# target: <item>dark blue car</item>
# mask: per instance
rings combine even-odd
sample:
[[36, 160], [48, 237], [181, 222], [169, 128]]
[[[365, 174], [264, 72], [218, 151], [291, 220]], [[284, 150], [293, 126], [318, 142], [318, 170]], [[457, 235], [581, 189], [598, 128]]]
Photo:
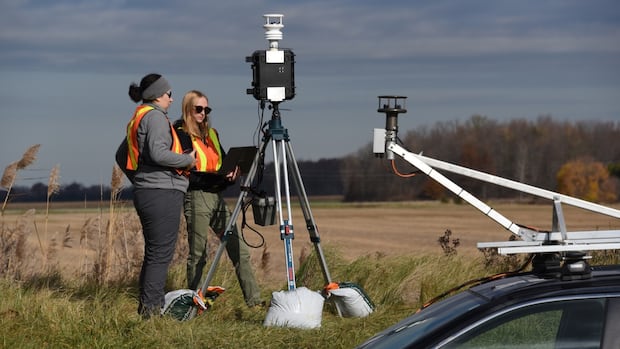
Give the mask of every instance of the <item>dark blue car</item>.
[[590, 267], [585, 263], [586, 269], [581, 272], [569, 269], [558, 270], [548, 273], [531, 272], [515, 274], [480, 284], [458, 294], [433, 304], [372, 337], [357, 348], [471, 348], [584, 349], [620, 349], [620, 266], [604, 266]]

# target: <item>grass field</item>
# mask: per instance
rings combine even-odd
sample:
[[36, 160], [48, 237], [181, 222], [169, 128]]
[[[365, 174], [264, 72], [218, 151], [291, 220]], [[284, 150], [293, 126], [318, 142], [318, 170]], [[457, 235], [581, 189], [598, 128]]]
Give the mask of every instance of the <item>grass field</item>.
[[[351, 348], [376, 332], [416, 310], [421, 304], [442, 292], [470, 279], [505, 270], [505, 265], [484, 266], [485, 259], [476, 248], [477, 241], [506, 241], [511, 234], [467, 204], [430, 202], [346, 203], [318, 198], [310, 202], [333, 281], [354, 281], [362, 286], [378, 307], [368, 318], [339, 318], [326, 307], [320, 329], [312, 330], [264, 327], [265, 310], [252, 310], [245, 308], [230, 262], [224, 257], [220, 262], [214, 283], [225, 287], [227, 291], [217, 299], [214, 309], [189, 323], [165, 318], [144, 322], [136, 314], [136, 275], [103, 284], [91, 278], [101, 260], [109, 218], [115, 221], [114, 251], [110, 268], [122, 273], [127, 263], [139, 268], [142, 243], [138, 238], [140, 228], [130, 203], [117, 203], [111, 216], [109, 204], [52, 204], [48, 215], [44, 205], [10, 205], [2, 219], [3, 234], [27, 233], [19, 260], [26, 267], [37, 268], [43, 254], [46, 262], [58, 268], [31, 278], [22, 277], [20, 283], [4, 278], [0, 285], [0, 347], [142, 348], [147, 347], [172, 348], [286, 348]], [[269, 299], [271, 292], [285, 289], [286, 276], [283, 245], [276, 226], [261, 227], [254, 224], [250, 208], [245, 218], [256, 232], [246, 227], [243, 232], [250, 245], [264, 245], [252, 250], [252, 257], [265, 299]], [[294, 257], [297, 269], [297, 285], [320, 291], [324, 283], [300, 209], [294, 205], [292, 218], [295, 236]], [[490, 206], [514, 222], [543, 229], [551, 229], [552, 204], [520, 204], [508, 202], [490, 202]], [[620, 229], [620, 220], [572, 207], [563, 207], [568, 230]], [[169, 275], [167, 290], [184, 288], [183, 247], [186, 243], [182, 236], [178, 243], [178, 258]], [[459, 239], [456, 255], [447, 257], [437, 241], [448, 230], [452, 231], [451, 240]]]

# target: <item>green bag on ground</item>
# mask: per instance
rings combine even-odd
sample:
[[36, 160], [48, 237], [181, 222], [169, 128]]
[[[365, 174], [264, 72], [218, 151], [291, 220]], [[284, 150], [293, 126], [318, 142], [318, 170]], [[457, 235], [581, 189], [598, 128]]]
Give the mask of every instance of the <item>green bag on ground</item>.
[[212, 307], [215, 299], [226, 290], [222, 287], [218, 286], [209, 286], [204, 296], [201, 293], [190, 289], [184, 289], [168, 292], [165, 296], [165, 303], [161, 313], [164, 315], [170, 316], [180, 321], [185, 321], [191, 319]]

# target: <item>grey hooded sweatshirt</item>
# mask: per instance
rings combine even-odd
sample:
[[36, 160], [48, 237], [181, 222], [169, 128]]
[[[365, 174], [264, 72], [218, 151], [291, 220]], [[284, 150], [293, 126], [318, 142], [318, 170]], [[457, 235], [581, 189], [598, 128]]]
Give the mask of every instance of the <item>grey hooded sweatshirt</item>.
[[155, 104], [149, 104], [155, 108], [147, 113], [142, 119], [138, 128], [137, 140], [140, 153], [140, 160], [135, 177], [134, 189], [174, 189], [179, 190], [185, 193], [189, 183], [188, 178], [177, 173], [175, 169], [188, 167], [193, 160], [190, 154], [178, 154], [172, 151], [171, 148], [173, 141], [170, 124], [167, 114], [162, 108]]

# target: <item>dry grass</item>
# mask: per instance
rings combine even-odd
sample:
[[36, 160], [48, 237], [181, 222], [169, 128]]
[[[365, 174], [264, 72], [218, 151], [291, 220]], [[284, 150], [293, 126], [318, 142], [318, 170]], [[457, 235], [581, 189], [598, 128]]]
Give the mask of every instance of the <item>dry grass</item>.
[[[427, 254], [444, 255], [445, 251], [437, 240], [450, 230], [452, 240], [459, 239], [457, 250], [461, 256], [482, 256], [475, 246], [478, 241], [505, 241], [511, 236], [507, 231], [467, 205], [433, 202], [420, 202], [349, 204], [318, 202], [311, 209], [321, 235], [321, 246], [325, 249], [336, 249], [345, 263], [366, 255], [380, 255], [389, 256]], [[6, 221], [15, 223], [3, 225], [3, 234], [8, 250], [30, 255], [29, 259], [15, 259], [10, 262], [32, 260], [34, 256], [42, 256], [41, 249], [55, 257], [49, 263], [68, 277], [97, 277], [101, 282], [135, 277], [139, 271], [142, 258], [143, 242], [139, 220], [130, 202], [114, 201], [113, 205], [95, 210], [80, 207], [81, 203], [76, 203], [72, 210], [65, 203], [62, 209], [50, 208], [48, 222], [52, 238], [48, 241], [38, 242], [35, 234], [37, 222], [41, 220], [33, 209], [24, 214], [24, 210], [7, 210]], [[267, 284], [276, 284], [286, 281], [284, 251], [277, 226], [255, 226], [250, 209], [245, 218], [265, 240], [264, 246], [252, 250], [252, 257], [259, 280]], [[493, 204], [496, 210], [517, 222], [545, 229], [551, 228], [551, 205], [508, 203]], [[568, 230], [620, 229], [620, 220], [569, 207], [564, 207]], [[313, 249], [306, 231], [302, 213], [293, 208], [293, 225], [295, 229], [294, 256], [297, 265], [301, 265]], [[187, 254], [187, 232], [182, 221], [174, 263], [183, 264]], [[243, 234], [250, 245], [259, 245], [260, 237], [246, 227]], [[37, 273], [44, 271], [30, 266], [19, 275], [28, 275], [27, 269]], [[218, 247], [212, 234], [210, 248], [212, 252]], [[225, 256], [219, 263], [230, 263]], [[69, 227], [82, 227], [76, 231]]]

